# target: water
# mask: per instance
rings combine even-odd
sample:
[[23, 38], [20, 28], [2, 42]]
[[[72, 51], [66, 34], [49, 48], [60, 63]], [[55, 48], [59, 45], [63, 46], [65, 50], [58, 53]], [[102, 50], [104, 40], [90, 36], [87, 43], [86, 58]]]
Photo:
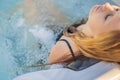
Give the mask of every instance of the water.
[[58, 34], [65, 28], [65, 26], [78, 19], [80, 19], [83, 17], [87, 17], [88, 15], [89, 9], [95, 4], [102, 4], [106, 2], [114, 3], [112, 1], [108, 0], [84, 0], [86, 1], [80, 0], [53, 0], [34, 0], [34, 4], [33, 5], [32, 0], [23, 0], [25, 1], [19, 0], [1, 0], [0, 3], [0, 80], [13, 80], [11, 79], [17, 76], [28, 72], [40, 70], [50, 68], [48, 67], [44, 67], [28, 69], [21, 69], [19, 68], [23, 66], [34, 65], [41, 63], [47, 63], [48, 61], [48, 56], [51, 48], [54, 44]]

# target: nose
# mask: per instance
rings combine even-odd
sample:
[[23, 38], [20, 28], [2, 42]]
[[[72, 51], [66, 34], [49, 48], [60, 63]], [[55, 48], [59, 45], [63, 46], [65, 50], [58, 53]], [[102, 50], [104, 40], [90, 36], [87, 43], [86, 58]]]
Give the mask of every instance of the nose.
[[105, 3], [103, 6], [103, 10], [113, 11], [114, 10], [112, 6], [111, 7], [110, 3]]

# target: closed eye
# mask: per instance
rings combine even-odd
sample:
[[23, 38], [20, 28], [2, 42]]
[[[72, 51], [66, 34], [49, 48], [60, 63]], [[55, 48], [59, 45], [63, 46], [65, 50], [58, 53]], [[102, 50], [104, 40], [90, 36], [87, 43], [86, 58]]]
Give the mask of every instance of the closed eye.
[[[107, 18], [113, 16], [113, 14], [108, 14], [105, 16], [105, 20], [109, 19]], [[118, 11], [120, 11], [120, 8], [113, 9], [117, 12]]]
[[108, 14], [105, 16], [105, 20], [109, 19], [107, 18], [114, 15], [112, 14]]

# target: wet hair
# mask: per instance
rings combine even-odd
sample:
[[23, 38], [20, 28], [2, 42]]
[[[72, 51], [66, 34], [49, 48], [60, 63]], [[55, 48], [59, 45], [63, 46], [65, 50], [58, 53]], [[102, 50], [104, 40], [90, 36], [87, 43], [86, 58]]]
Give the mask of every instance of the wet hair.
[[110, 62], [120, 63], [120, 31], [118, 30], [105, 33], [102, 34], [95, 38], [94, 37], [90, 37], [86, 35], [81, 31], [77, 31], [77, 29], [75, 33], [71, 34], [66, 31], [65, 31], [64, 35], [70, 37], [77, 45], [79, 49], [80, 53], [81, 53], [85, 56], [87, 57], [96, 59], [105, 61]]

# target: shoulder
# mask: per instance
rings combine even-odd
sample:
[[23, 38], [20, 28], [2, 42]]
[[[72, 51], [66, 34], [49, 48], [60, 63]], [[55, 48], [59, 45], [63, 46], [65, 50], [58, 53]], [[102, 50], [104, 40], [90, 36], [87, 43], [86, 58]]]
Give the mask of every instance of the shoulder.
[[78, 32], [79, 31], [82, 31], [86, 25], [84, 24], [77, 27]]

